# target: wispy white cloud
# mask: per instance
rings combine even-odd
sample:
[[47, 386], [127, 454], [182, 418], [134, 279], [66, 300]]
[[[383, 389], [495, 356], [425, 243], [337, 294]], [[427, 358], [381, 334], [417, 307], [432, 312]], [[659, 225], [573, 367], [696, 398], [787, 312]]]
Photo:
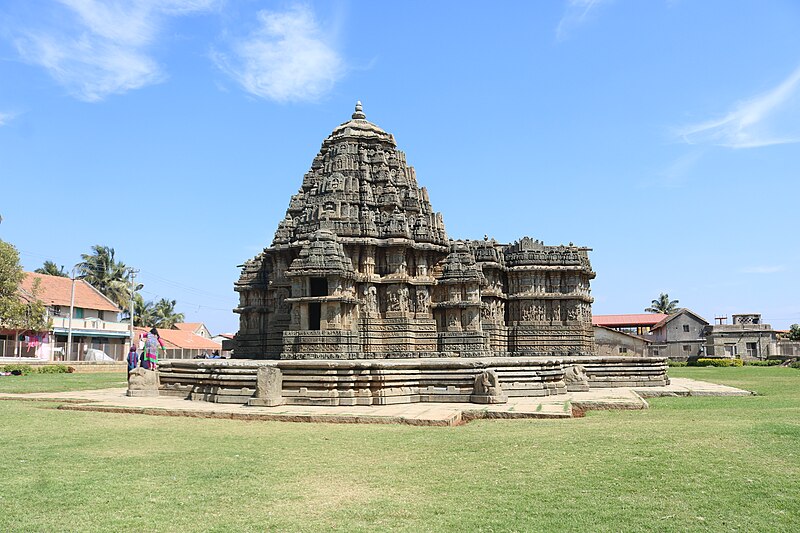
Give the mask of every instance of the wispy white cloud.
[[0, 112], [0, 127], [6, 125], [17, 116], [15, 113], [4, 112]]
[[654, 174], [643, 180], [642, 185], [648, 187], [648, 186], [669, 188], [673, 188], [683, 186], [689, 179], [696, 165], [703, 155], [703, 149], [699, 149], [682, 155], [676, 158], [671, 164], [661, 171]]
[[259, 97], [279, 102], [308, 101], [316, 100], [325, 95], [345, 73], [344, 61], [331, 42], [331, 36], [324, 34], [311, 9], [304, 5], [297, 5], [284, 12], [262, 11], [258, 13], [259, 28], [247, 37], [232, 40], [228, 52], [213, 51], [212, 58], [219, 68], [229, 75], [249, 93]]
[[60, 23], [44, 28], [25, 27], [17, 29], [14, 43], [21, 56], [27, 61], [45, 68], [51, 76], [77, 98], [91, 102], [102, 100], [109, 95], [122, 93], [161, 81], [165, 78], [165, 74], [155, 60], [148, 54], [149, 47], [153, 45], [164, 22], [169, 17], [207, 11], [214, 7], [218, 0], [58, 0], [65, 10]]
[[782, 272], [786, 270], [786, 267], [783, 265], [762, 265], [760, 266], [755, 266], [742, 268], [740, 271], [741, 273], [750, 274], [770, 274]]
[[566, 39], [571, 31], [582, 25], [591, 18], [593, 12], [602, 4], [609, 3], [609, 0], [567, 0], [565, 11], [556, 28], [556, 39], [562, 41]]
[[760, 95], [736, 104], [733, 109], [721, 118], [682, 127], [677, 130], [677, 135], [688, 144], [709, 144], [732, 148], [751, 148], [800, 142], [800, 66], [775, 88]]

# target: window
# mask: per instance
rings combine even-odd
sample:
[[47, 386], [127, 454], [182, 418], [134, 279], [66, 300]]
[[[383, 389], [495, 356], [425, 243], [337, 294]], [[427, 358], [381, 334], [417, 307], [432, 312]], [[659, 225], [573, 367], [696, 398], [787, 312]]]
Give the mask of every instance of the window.
[[75, 311], [74, 318], [80, 319], [83, 319], [84, 317], [84, 309], [82, 308], [74, 308], [74, 313]]
[[655, 356], [659, 356], [660, 354], [660, 352], [658, 348], [654, 348], [653, 351], [653, 355]]
[[758, 343], [754, 342], [747, 342], [746, 344], [746, 348], [747, 356], [750, 357], [758, 357], [759, 353], [758, 352]]
[[691, 350], [691, 345], [683, 345], [682, 347], [684, 352], [690, 352]]
[[688, 325], [683, 325], [683, 331], [686, 332], [690, 332], [690, 326]]
[[53, 316], [61, 316], [61, 306], [55, 305], [51, 307], [51, 312]]
[[627, 347], [623, 347], [621, 345], [618, 349], [620, 354], [624, 354], [628, 352]]
[[328, 296], [328, 284], [326, 278], [310, 278], [310, 296]]
[[727, 357], [735, 357], [737, 354], [737, 346], [734, 344], [729, 344], [724, 346], [724, 355]]
[[101, 321], [104, 320], [104, 311], [100, 310], [98, 312], [98, 317]]

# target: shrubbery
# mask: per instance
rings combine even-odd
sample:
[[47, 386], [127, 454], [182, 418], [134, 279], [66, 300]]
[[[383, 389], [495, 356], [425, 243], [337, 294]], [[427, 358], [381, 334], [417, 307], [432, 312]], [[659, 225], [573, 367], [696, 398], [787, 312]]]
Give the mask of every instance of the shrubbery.
[[783, 362], [778, 359], [769, 359], [765, 360], [758, 360], [745, 362], [747, 366], [775, 366], [779, 365]]
[[25, 364], [8, 364], [0, 367], [0, 371], [6, 372], [10, 372], [16, 375], [27, 375], [33, 372], [33, 368], [29, 365]]
[[720, 367], [739, 367], [743, 366], [743, 361], [740, 359], [707, 358], [706, 358], [700, 358], [689, 362], [689, 366], [694, 366], [703, 367], [707, 366]]
[[687, 366], [688, 363], [684, 361], [670, 361], [672, 360], [668, 361], [668, 366], [671, 367], [683, 367]]
[[73, 373], [74, 372], [74, 368], [61, 364], [54, 365], [49, 365], [38, 367], [35, 371], [42, 374]]
[[36, 373], [43, 374], [73, 373], [75, 369], [69, 366], [61, 364], [38, 366], [34, 366], [26, 364], [10, 364], [6, 365], [0, 366], [0, 371], [5, 372], [10, 372], [16, 375], [27, 375]]

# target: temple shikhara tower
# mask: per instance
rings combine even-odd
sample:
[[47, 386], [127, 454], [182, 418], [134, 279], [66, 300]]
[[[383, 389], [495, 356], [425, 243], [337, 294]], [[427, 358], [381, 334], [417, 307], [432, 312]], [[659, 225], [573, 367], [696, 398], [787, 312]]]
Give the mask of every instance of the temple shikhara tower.
[[441, 214], [434, 211], [427, 190], [418, 184], [417, 177], [391, 135], [367, 120], [359, 102], [351, 119], [337, 127], [323, 143], [278, 227], [271, 245], [245, 264], [235, 288], [240, 296], [240, 328], [236, 337], [235, 358], [252, 359], [365, 359], [524, 356], [589, 356], [595, 353], [591, 320], [590, 280], [594, 278], [586, 248], [574, 246], [548, 246], [527, 236], [511, 244], [499, 244], [493, 239], [449, 240]]

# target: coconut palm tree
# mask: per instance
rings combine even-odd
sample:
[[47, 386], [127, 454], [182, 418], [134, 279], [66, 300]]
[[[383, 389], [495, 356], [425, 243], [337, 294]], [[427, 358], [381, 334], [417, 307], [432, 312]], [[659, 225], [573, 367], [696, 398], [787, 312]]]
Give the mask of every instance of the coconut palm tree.
[[[134, 308], [134, 325], [142, 327], [150, 327], [155, 324], [154, 303], [150, 301], [145, 301], [141, 294], [135, 293], [133, 298]], [[123, 321], [130, 319], [130, 314], [127, 309], [123, 314]]]
[[78, 278], [88, 282], [123, 309], [128, 309], [130, 301], [130, 287], [128, 280], [131, 269], [120, 261], [115, 261], [115, 248], [99, 245], [93, 245], [91, 254], [81, 254], [82, 262], [77, 265], [79, 273]]
[[665, 293], [661, 293], [657, 299], [652, 300], [651, 306], [645, 309], [646, 312], [668, 314], [674, 314], [680, 309], [678, 306], [679, 300], [670, 300], [669, 295]]
[[64, 271], [64, 266], [57, 266], [53, 261], [46, 260], [43, 264], [43, 266], [39, 268], [34, 271], [36, 273], [54, 276], [61, 277], [69, 277], [68, 273]]
[[154, 325], [160, 328], [164, 328], [171, 329], [176, 323], [180, 323], [184, 321], [184, 313], [175, 313], [176, 300], [168, 300], [163, 298], [154, 304], [154, 315], [155, 321]]

